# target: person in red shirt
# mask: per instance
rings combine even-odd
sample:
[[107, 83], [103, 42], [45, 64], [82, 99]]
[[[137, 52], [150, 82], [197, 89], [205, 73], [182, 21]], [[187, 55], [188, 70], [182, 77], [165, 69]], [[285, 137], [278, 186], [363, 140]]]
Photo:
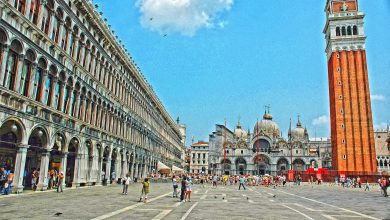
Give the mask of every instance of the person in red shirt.
[[383, 190], [384, 196], [384, 197], [388, 197], [387, 190], [387, 189], [389, 185], [389, 183], [387, 179], [385, 179], [387, 178], [383, 176], [380, 181], [382, 190]]

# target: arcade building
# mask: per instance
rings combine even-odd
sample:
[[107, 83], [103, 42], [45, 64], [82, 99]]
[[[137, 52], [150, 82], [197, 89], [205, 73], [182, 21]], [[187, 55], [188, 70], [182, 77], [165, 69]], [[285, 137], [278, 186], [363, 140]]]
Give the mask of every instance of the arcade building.
[[98, 5], [92, 5], [92, 1], [80, 0], [0, 0], [0, 165], [14, 172], [13, 192], [22, 192], [31, 182], [30, 172], [34, 168], [39, 169], [39, 178], [38, 189], [46, 190], [48, 186], [48, 169], [55, 169], [63, 172], [66, 176], [64, 184], [73, 187], [101, 184], [103, 177], [108, 179], [113, 170], [116, 174], [115, 180], [122, 177], [127, 173], [134, 177], [144, 177], [155, 170], [159, 160], [168, 166], [174, 165], [180, 167], [183, 163], [184, 141], [178, 124], [174, 122], [132, 58], [98, 9]]

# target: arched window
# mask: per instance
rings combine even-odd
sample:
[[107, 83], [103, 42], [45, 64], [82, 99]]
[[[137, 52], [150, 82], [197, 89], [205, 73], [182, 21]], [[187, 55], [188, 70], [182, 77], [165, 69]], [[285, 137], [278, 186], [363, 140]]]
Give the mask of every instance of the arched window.
[[58, 109], [59, 103], [60, 87], [60, 81], [58, 80], [55, 85], [54, 92], [53, 103], [51, 104], [53, 108], [54, 107], [56, 109]]
[[35, 25], [39, 25], [36, 23], [38, 23], [38, 19], [40, 3], [40, 0], [31, 0], [30, 12], [29, 17], [30, 21], [34, 23]]
[[42, 84], [43, 72], [46, 68], [46, 62], [42, 59], [40, 59], [38, 63], [38, 66], [36, 70], [34, 79], [32, 93], [33, 99], [36, 99], [34, 100], [39, 101], [40, 94], [41, 92]]
[[57, 41], [58, 37], [57, 38], [57, 33], [59, 29], [59, 25], [60, 23], [58, 21], [56, 15], [53, 20], [52, 26], [53, 24], [53, 29], [51, 34], [51, 38], [53, 41]]
[[351, 26], [348, 26], [347, 29], [347, 33], [349, 36], [352, 35], [352, 30]]
[[344, 27], [342, 27], [342, 36], [345, 36], [346, 34], [346, 28]]
[[21, 95], [28, 96], [28, 91], [31, 85], [31, 80], [30, 82], [32, 71], [32, 65], [35, 59], [35, 55], [32, 50], [28, 50], [26, 54], [26, 57], [23, 64], [21, 76], [20, 85], [20, 93]]
[[49, 103], [50, 97], [49, 98], [50, 92], [50, 87], [53, 80], [53, 76], [51, 74], [47, 74], [44, 87], [43, 94], [42, 94], [43, 96], [42, 103], [46, 105], [47, 105], [51, 104]]
[[353, 26], [353, 35], [358, 35], [358, 30], [357, 26]]
[[14, 6], [20, 13], [25, 14], [26, 0], [14, 0]]
[[340, 27], [336, 27], [336, 36], [340, 36]]
[[11, 44], [8, 54], [6, 66], [5, 71], [5, 75], [4, 79], [3, 86], [11, 90], [14, 90], [15, 86], [16, 74], [18, 70], [18, 69], [19, 54], [21, 54], [23, 49], [22, 50], [22, 45], [18, 40], [14, 40]]

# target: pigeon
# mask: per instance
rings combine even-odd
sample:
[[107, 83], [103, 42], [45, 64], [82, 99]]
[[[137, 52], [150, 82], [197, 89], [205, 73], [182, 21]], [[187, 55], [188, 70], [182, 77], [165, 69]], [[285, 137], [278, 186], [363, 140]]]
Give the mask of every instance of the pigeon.
[[249, 200], [249, 197], [247, 197], [247, 200]]
[[224, 200], [224, 196], [222, 199]]
[[214, 196], [215, 200], [217, 197], [218, 196]]
[[273, 195], [274, 199], [276, 196], [277, 195]]
[[58, 216], [59, 216], [63, 214], [64, 213], [58, 212], [53, 215]]

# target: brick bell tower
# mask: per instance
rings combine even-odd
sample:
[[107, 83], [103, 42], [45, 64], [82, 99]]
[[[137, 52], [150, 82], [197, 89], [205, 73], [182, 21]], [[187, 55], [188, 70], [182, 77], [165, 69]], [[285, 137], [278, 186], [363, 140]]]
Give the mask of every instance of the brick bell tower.
[[325, 11], [327, 16], [326, 24], [324, 30], [326, 41], [326, 51], [328, 62], [328, 71], [330, 106], [331, 130], [332, 154], [332, 163], [333, 169], [341, 172], [348, 171], [360, 171], [377, 172], [371, 105], [365, 46], [366, 37], [364, 31], [364, 13], [358, 10], [358, 0], [327, 0]]

